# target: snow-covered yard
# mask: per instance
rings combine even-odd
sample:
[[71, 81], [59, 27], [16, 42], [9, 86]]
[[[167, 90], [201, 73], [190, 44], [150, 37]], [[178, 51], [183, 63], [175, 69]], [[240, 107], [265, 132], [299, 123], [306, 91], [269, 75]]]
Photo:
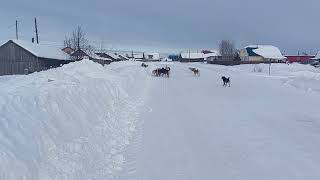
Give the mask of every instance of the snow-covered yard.
[[[268, 75], [268, 65], [245, 65], [230, 67], [203, 64], [157, 63], [149, 63], [149, 68], [143, 69], [138, 62], [120, 62], [104, 67], [89, 61], [83, 61], [47, 71], [24, 76], [5, 76], [0, 78], [0, 179], [11, 179], [80, 180], [95, 179], [152, 180], [241, 179], [268, 179], [291, 180], [298, 179], [319, 180], [320, 157], [318, 153], [320, 146], [320, 70], [309, 66], [295, 64], [289, 65], [283, 64], [271, 65], [271, 76]], [[151, 72], [154, 68], [169, 65], [173, 71], [170, 78], [151, 77]], [[231, 76], [231, 88], [222, 87], [221, 76]], [[200, 69], [201, 77], [194, 77], [188, 68], [192, 66]]]

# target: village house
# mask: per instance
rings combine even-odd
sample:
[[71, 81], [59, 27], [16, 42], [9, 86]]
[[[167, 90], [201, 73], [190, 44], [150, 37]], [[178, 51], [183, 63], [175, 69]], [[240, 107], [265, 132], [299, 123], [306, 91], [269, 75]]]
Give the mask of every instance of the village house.
[[211, 50], [209, 51], [203, 51], [205, 59], [205, 61], [209, 62], [208, 63], [216, 61], [221, 60], [221, 56], [219, 51], [217, 50]]
[[180, 62], [204, 62], [205, 60], [205, 55], [202, 53], [192, 53], [188, 52], [190, 53], [181, 53], [179, 59]]
[[277, 47], [269, 45], [251, 45], [249, 46], [248, 46], [243, 49], [241, 49], [239, 55], [242, 61], [255, 62], [278, 62], [282, 62], [286, 61], [286, 57], [283, 56], [281, 52]]
[[72, 62], [69, 55], [62, 51], [61, 49], [53, 47], [20, 40], [10, 40], [0, 46], [0, 75], [26, 74], [27, 74], [44, 70], [51, 68], [59, 67], [65, 64]]
[[144, 61], [160, 61], [161, 60], [160, 55], [159, 53], [145, 53], [145, 57]]
[[143, 61], [147, 58], [145, 58], [145, 54], [143, 53], [136, 53], [138, 54], [133, 54], [133, 60], [138, 61]]

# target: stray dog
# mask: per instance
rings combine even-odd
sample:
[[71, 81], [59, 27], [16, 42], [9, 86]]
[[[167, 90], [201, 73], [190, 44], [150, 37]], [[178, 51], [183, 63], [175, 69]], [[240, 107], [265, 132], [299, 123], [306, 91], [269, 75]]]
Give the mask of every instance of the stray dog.
[[190, 67], [189, 70], [191, 70], [195, 76], [200, 76], [200, 70], [195, 68]]
[[147, 64], [143, 63], [142, 62], [141, 67], [147, 68], [149, 66]]
[[153, 76], [159, 77], [162, 76], [160, 77], [165, 77], [169, 78], [171, 69], [169, 69], [171, 68], [166, 66], [165, 68], [159, 68], [152, 71]]
[[225, 76], [222, 76], [223, 84], [224, 88], [225, 86], [229, 86], [230, 88], [230, 77], [226, 78]]

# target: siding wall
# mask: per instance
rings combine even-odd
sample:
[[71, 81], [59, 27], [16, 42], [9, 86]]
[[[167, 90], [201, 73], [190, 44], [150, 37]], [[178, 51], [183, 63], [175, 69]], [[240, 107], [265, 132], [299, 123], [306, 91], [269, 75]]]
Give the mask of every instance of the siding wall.
[[259, 56], [249, 56], [249, 55], [246, 49], [241, 49], [239, 55], [242, 61], [264, 61], [265, 59], [263, 57]]

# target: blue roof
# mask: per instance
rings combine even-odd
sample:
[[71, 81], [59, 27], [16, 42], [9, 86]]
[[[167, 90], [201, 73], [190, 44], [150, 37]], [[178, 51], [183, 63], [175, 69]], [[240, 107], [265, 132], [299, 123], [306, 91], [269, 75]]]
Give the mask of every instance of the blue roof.
[[249, 56], [261, 56], [257, 54], [252, 50], [258, 49], [258, 47], [253, 47], [255, 48], [251, 47], [246, 47], [246, 50]]

